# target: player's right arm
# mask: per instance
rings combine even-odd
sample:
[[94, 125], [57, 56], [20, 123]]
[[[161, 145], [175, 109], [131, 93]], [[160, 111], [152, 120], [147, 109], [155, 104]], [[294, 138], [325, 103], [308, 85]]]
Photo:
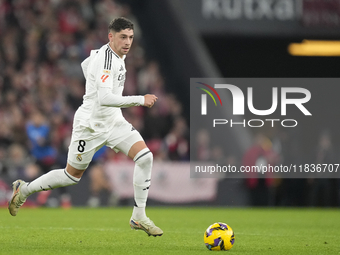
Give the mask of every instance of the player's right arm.
[[91, 60], [92, 60], [95, 55], [95, 54], [99, 52], [99, 49], [95, 49], [97, 50], [91, 50], [90, 55], [90, 56], [85, 59], [81, 64], [81, 66], [85, 79], [87, 79], [87, 70]]

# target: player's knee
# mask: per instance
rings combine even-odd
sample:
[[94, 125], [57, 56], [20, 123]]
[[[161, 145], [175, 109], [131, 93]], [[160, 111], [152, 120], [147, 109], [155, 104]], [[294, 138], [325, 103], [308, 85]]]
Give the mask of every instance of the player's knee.
[[135, 162], [136, 164], [142, 168], [149, 167], [151, 167], [153, 162], [153, 155], [151, 151], [149, 151], [139, 157]]
[[84, 172], [84, 170], [79, 170], [69, 164], [67, 164], [66, 169], [67, 173], [71, 176], [79, 179], [81, 178]]

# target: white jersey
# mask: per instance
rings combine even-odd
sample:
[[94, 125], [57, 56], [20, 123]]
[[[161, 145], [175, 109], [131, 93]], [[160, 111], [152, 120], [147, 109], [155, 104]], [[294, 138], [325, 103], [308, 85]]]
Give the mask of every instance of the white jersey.
[[114, 123], [120, 122], [125, 120], [123, 116], [120, 108], [125, 107], [144, 105], [144, 96], [122, 96], [126, 76], [125, 61], [124, 63], [125, 55], [121, 58], [114, 52], [108, 43], [97, 50], [92, 50], [90, 56], [86, 59], [81, 64], [86, 80], [86, 91], [83, 97], [83, 103], [76, 112], [74, 124], [82, 126], [88, 127], [96, 131], [105, 132], [110, 130]]

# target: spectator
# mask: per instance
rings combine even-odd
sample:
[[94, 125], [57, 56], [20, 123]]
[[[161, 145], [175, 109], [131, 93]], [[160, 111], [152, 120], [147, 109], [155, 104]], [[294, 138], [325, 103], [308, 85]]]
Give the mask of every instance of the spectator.
[[[246, 181], [246, 185], [249, 191], [251, 205], [258, 206], [264, 206], [273, 205], [273, 196], [274, 180], [268, 172], [264, 177], [261, 173], [253, 172], [247, 173], [248, 177]], [[255, 137], [253, 145], [246, 151], [243, 157], [242, 161], [242, 165], [248, 167], [264, 165], [271, 164], [269, 165], [275, 166], [279, 159], [279, 155], [275, 153], [272, 149], [272, 144], [270, 140], [263, 134], [259, 133]]]
[[38, 111], [37, 111], [32, 114], [31, 119], [26, 126], [26, 130], [30, 143], [31, 153], [35, 158], [38, 164], [41, 168], [43, 172], [48, 172], [56, 160], [57, 154], [56, 150], [51, 146], [50, 133], [50, 129], [43, 115]]
[[[318, 174], [316, 179], [309, 179], [308, 181], [310, 188], [309, 196], [309, 200], [310, 206], [333, 206], [336, 204], [332, 204], [332, 201], [337, 201], [331, 196], [337, 196], [335, 187], [336, 185], [336, 180], [328, 178], [322, 176], [322, 173], [318, 173]], [[332, 164], [336, 163], [336, 159], [330, 132], [328, 130], [324, 130], [320, 135], [318, 145], [316, 149], [314, 160], [316, 165], [319, 164]]]

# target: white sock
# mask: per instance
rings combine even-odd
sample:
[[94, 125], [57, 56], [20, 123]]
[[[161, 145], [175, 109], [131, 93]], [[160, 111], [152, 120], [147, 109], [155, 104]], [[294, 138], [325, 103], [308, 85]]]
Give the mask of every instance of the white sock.
[[145, 207], [138, 207], [134, 206], [133, 210], [132, 217], [134, 220], [142, 220], [147, 218], [145, 210]]
[[21, 194], [26, 198], [33, 193], [45, 190], [50, 190], [56, 188], [68, 186], [77, 184], [80, 180], [80, 178], [77, 178], [72, 176], [64, 169], [59, 169], [57, 170], [53, 170], [39, 177], [31, 182], [27, 183], [21, 187]]
[[146, 218], [145, 209], [150, 185], [151, 181], [151, 173], [153, 161], [153, 156], [151, 152], [147, 147], [136, 154], [133, 160], [135, 161], [135, 165], [133, 178], [134, 190], [134, 197], [135, 205], [132, 216], [136, 220], [140, 220]]

